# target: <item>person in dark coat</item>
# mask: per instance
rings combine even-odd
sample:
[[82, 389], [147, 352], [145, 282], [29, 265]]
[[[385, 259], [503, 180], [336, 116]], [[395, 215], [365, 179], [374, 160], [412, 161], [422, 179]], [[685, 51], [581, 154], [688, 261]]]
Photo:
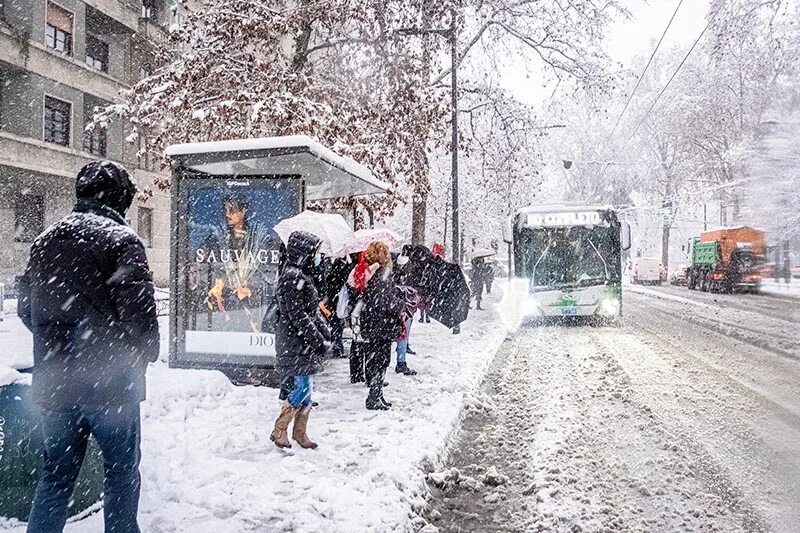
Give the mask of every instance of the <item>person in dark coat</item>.
[[422, 284], [423, 274], [426, 266], [433, 258], [432, 251], [423, 245], [417, 245], [412, 247], [410, 258], [412, 267], [410, 279], [410, 285], [414, 287], [418, 290], [420, 298], [420, 323], [430, 323], [430, 319], [425, 292]]
[[33, 335], [34, 363], [31, 394], [41, 410], [41, 426], [44, 438], [45, 456], [28, 523], [28, 532], [61, 532], [65, 526], [68, 504], [86, 452], [89, 435], [94, 435], [103, 455], [105, 471], [104, 510], [105, 531], [138, 532], [137, 516], [140, 488], [140, 403], [145, 397], [145, 372], [147, 364], [159, 358], [159, 334], [154, 290], [143, 243], [123, 218], [137, 191], [125, 167], [109, 161], [92, 161], [79, 170], [76, 183], [77, 202], [73, 212], [46, 230], [32, 245], [29, 262], [19, 284], [18, 315]]
[[320, 240], [308, 232], [296, 231], [289, 236], [286, 252], [286, 261], [277, 281], [278, 318], [276, 332], [277, 369], [283, 381], [292, 378], [293, 388], [283, 403], [270, 438], [280, 448], [291, 448], [288, 436], [288, 426], [294, 420], [292, 438], [303, 448], [316, 448], [317, 444], [310, 440], [307, 434], [307, 425], [312, 405], [311, 397], [313, 386], [312, 376], [322, 369], [321, 361], [330, 345], [330, 333], [320, 310], [320, 297], [311, 277], [312, 272], [322, 258], [319, 254]]
[[[370, 276], [366, 282], [363, 294], [363, 308], [360, 313], [361, 333], [364, 340], [365, 375], [369, 391], [365, 404], [368, 410], [386, 410], [392, 405], [383, 398], [383, 385], [387, 369], [391, 360], [391, 346], [393, 341], [401, 336], [403, 332], [401, 313], [404, 308], [405, 303], [393, 281], [391, 256], [387, 244], [375, 242], [369, 245], [364, 254], [364, 258], [369, 267]], [[360, 279], [360, 273], [356, 271], [355, 278]]]
[[485, 263], [484, 257], [476, 257], [472, 259], [471, 264], [472, 268], [470, 272], [470, 276], [472, 295], [476, 301], [476, 310], [484, 310], [481, 306], [484, 287], [488, 287], [489, 281], [489, 271], [491, 267]]
[[355, 264], [350, 257], [332, 259], [326, 270], [326, 293], [323, 300], [328, 309], [332, 311], [329, 321], [332, 338], [332, 357], [339, 358], [344, 356], [343, 334], [345, 325], [344, 320], [336, 315], [336, 310], [339, 299], [339, 292], [345, 284], [351, 271]]
[[349, 305], [349, 316], [353, 337], [350, 348], [349, 360], [350, 366], [350, 382], [354, 384], [366, 381], [365, 374], [365, 342], [362, 335], [361, 318], [361, 312], [364, 306], [364, 295], [367, 283], [380, 266], [377, 262], [371, 265], [365, 259], [366, 254], [362, 251], [355, 266], [348, 275], [347, 282]]

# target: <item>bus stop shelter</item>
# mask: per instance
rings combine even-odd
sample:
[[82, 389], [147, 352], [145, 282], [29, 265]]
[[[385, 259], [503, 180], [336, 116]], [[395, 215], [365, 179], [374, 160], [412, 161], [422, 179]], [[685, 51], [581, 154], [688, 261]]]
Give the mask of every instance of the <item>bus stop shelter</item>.
[[274, 383], [275, 339], [267, 327], [265, 316], [274, 296], [274, 286], [282, 253], [282, 244], [273, 229], [278, 222], [301, 212], [310, 201], [387, 193], [390, 186], [376, 178], [369, 169], [351, 159], [343, 157], [305, 135], [172, 145], [166, 151], [172, 165], [172, 218], [170, 334], [170, 366], [184, 368], [207, 368], [220, 370], [237, 383]]

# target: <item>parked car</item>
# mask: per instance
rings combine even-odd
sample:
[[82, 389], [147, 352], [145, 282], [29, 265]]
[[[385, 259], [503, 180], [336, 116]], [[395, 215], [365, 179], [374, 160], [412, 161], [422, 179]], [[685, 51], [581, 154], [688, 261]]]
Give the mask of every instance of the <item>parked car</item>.
[[688, 277], [688, 265], [680, 265], [677, 270], [673, 272], [670, 278], [670, 284], [678, 286], [686, 286]]
[[663, 266], [658, 258], [637, 257], [633, 259], [632, 263], [631, 280], [632, 284], [643, 284], [660, 285], [665, 278], [665, 275]]
[[775, 263], [766, 263], [760, 268], [760, 272], [763, 279], [768, 279], [775, 278], [777, 274], [777, 268]]

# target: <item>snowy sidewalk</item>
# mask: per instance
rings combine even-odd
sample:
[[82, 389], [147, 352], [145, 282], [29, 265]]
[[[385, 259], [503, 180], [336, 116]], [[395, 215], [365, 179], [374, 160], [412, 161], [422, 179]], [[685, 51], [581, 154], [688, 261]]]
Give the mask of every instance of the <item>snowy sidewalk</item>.
[[[399, 376], [390, 368], [385, 396], [395, 405], [390, 412], [365, 411], [366, 387], [349, 383], [347, 359], [332, 360], [315, 384], [315, 399], [321, 405], [312, 412], [308, 433], [320, 444], [319, 450], [278, 450], [268, 438], [279, 407], [276, 389], [233, 386], [218, 372], [169, 369], [163, 361], [150, 366], [148, 373], [148, 400], [143, 404], [142, 485], [140, 524], [146, 532], [204, 532], [277, 531], [318, 532], [410, 531], [417, 511], [425, 505], [426, 489], [423, 469], [439, 463], [459, 423], [465, 398], [477, 387], [504, 336], [495, 307], [498, 295], [488, 296], [490, 311], [472, 311], [459, 336], [440, 325], [414, 323], [411, 345], [420, 355], [408, 357], [410, 365], [420, 373], [414, 377]], [[69, 532], [102, 532], [102, 515], [98, 513], [66, 527]], [[15, 338], [15, 344], [28, 344]]]

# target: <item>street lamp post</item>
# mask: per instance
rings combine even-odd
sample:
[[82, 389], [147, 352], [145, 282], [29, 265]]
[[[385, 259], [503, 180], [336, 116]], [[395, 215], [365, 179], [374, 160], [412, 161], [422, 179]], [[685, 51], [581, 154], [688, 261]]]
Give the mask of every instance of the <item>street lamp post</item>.
[[[452, 235], [453, 263], [460, 263], [461, 244], [459, 218], [459, 194], [458, 161], [458, 85], [457, 70], [459, 63], [457, 44], [457, 11], [455, 7], [452, 11], [452, 20], [449, 28], [425, 29], [424, 33], [442, 36], [449, 40], [451, 56], [451, 101], [452, 123], [452, 156], [451, 179], [452, 199], [451, 203], [452, 213], [451, 221], [452, 225]], [[409, 29], [408, 34], [419, 34], [414, 30]], [[445, 239], [447, 230], [445, 229]]]
[[454, 11], [452, 19], [449, 38], [451, 51], [451, 76], [452, 142], [451, 184], [452, 188], [452, 244], [453, 252], [452, 259], [455, 264], [461, 264], [461, 248], [459, 216], [459, 200], [458, 153], [458, 101], [457, 68], [458, 64], [457, 49], [456, 16]]

